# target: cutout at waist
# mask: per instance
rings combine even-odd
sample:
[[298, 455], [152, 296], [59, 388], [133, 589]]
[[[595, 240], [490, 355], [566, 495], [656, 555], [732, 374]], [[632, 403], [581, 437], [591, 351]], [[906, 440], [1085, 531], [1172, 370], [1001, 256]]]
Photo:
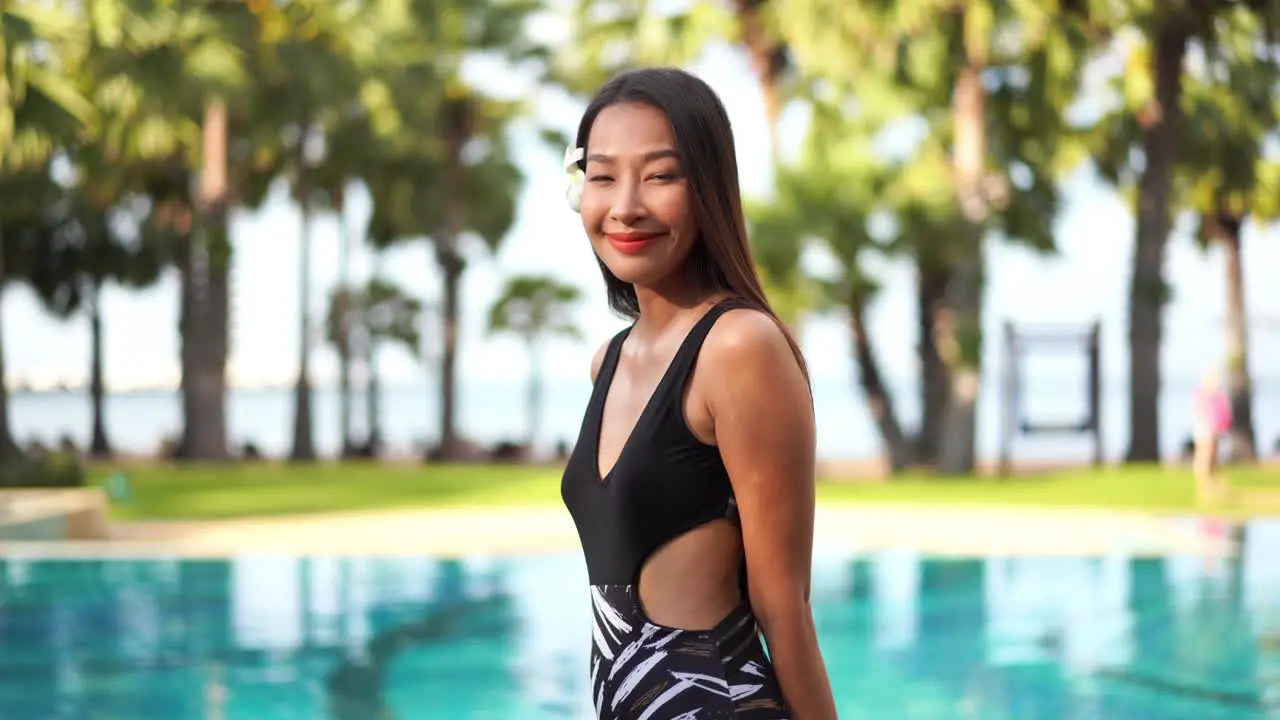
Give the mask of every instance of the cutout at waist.
[[700, 523], [663, 543], [642, 558], [631, 578], [637, 609], [647, 622], [668, 628], [711, 630], [729, 611], [746, 601], [746, 588], [743, 579], [744, 554], [741, 535], [736, 525], [722, 517]]

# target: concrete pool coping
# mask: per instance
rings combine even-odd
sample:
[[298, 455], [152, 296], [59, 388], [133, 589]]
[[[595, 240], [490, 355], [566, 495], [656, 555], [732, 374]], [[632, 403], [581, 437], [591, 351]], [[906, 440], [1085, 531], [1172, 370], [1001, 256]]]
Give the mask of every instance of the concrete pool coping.
[[99, 488], [25, 488], [0, 490], [0, 543], [16, 541], [20, 542], [66, 540], [105, 540], [110, 536], [109, 503], [105, 492]]
[[[446, 556], [564, 552], [579, 550], [575, 528], [565, 509], [554, 506], [426, 509], [354, 512], [244, 519], [112, 523], [106, 539], [0, 541], [0, 555], [34, 557], [225, 557], [239, 555], [406, 556]], [[1181, 555], [1218, 556], [1235, 552], [1228, 523], [1211, 519], [1173, 518], [1108, 510], [1010, 507], [936, 507], [852, 504], [844, 506], [820, 505], [815, 518], [815, 553], [907, 549], [936, 556], [1148, 556]]]

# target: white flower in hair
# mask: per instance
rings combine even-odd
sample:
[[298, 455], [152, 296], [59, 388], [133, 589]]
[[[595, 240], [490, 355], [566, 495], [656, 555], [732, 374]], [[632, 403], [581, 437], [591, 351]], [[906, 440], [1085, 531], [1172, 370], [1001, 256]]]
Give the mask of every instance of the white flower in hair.
[[583, 148], [571, 145], [566, 148], [563, 166], [569, 178], [566, 196], [570, 208], [575, 212], [580, 212], [582, 191], [585, 178], [585, 174], [578, 164], [583, 158], [585, 154]]

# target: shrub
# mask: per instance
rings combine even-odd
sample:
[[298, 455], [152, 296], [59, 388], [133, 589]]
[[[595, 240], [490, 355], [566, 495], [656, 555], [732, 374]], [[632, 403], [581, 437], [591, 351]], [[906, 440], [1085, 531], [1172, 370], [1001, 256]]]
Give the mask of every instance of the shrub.
[[86, 480], [85, 468], [77, 454], [60, 451], [47, 451], [43, 452], [22, 454], [0, 462], [0, 488], [67, 488], [84, 487]]

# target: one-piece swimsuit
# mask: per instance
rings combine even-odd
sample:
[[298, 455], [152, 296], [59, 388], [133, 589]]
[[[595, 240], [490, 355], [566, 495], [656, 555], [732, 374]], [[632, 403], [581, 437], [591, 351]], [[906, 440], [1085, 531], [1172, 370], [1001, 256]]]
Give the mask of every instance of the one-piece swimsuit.
[[704, 340], [719, 316], [741, 303], [727, 299], [708, 310], [687, 334], [627, 439], [614, 466], [602, 475], [599, 465], [599, 444], [604, 405], [629, 327], [611, 340], [599, 371], [578, 439], [562, 478], [562, 496], [575, 522], [586, 559], [594, 620], [590, 672], [592, 699], [598, 720], [784, 720], [787, 711], [746, 592], [745, 563], [739, 572], [742, 602], [711, 630], [685, 630], [651, 622], [641, 606], [638, 577], [647, 559], [663, 545], [700, 526], [722, 518], [738, 519], [732, 486], [717, 447], [699, 441], [689, 429], [683, 411], [683, 393]]

